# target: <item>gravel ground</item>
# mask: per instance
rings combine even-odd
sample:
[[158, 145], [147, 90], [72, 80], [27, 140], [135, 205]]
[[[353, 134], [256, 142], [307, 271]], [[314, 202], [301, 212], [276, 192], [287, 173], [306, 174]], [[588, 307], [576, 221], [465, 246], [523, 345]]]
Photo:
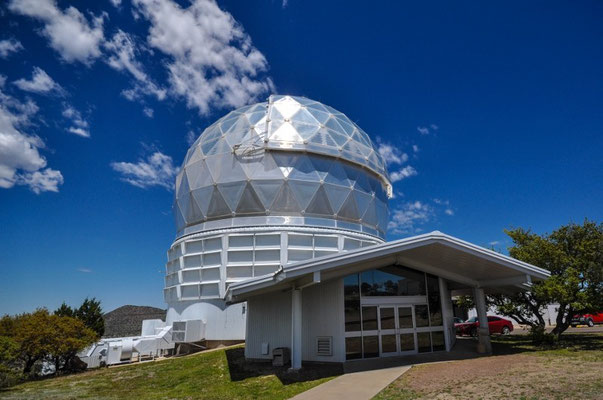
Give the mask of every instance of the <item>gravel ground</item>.
[[489, 357], [420, 365], [414, 367], [395, 381], [377, 396], [378, 400], [409, 399], [436, 399], [440, 400], [457, 399], [523, 399], [527, 400], [544, 399], [590, 399], [603, 400], [603, 335], [594, 333], [592, 327], [583, 334], [567, 334], [563, 342], [555, 347], [544, 348], [532, 346], [527, 337], [515, 336], [494, 339], [494, 355]]

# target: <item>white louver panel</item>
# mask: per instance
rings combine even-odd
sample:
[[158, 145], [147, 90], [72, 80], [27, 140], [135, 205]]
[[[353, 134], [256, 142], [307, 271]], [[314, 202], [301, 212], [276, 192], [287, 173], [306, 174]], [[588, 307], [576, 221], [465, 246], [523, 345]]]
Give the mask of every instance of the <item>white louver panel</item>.
[[332, 356], [332, 337], [330, 336], [327, 336], [323, 337], [317, 337], [316, 343], [317, 355], [322, 356]]

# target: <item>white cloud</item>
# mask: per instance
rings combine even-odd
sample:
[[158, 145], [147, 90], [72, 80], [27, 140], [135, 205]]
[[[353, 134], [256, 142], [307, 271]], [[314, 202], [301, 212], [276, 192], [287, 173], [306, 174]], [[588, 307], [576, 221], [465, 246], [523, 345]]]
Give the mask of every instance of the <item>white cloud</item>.
[[93, 272], [92, 269], [86, 268], [78, 268], [77, 270], [78, 272], [87, 273], [91, 273]]
[[75, 134], [79, 136], [88, 138], [90, 137], [89, 126], [88, 121], [83, 118], [80, 112], [73, 107], [67, 104], [64, 104], [64, 108], [62, 112], [63, 117], [69, 119], [72, 125], [66, 130], [69, 132]]
[[135, 100], [145, 95], [153, 95], [159, 100], [165, 99], [167, 92], [165, 89], [159, 87], [144, 71], [142, 64], [136, 59], [137, 49], [134, 39], [128, 34], [119, 29], [118, 32], [114, 35], [110, 41], [105, 42], [104, 46], [110, 55], [106, 61], [109, 66], [118, 71], [126, 71], [132, 75], [136, 81], [134, 87], [123, 91], [122, 94], [130, 100]]
[[47, 94], [52, 93], [63, 94], [65, 93], [64, 89], [49, 76], [45, 71], [38, 67], [34, 67], [31, 80], [20, 79], [13, 82], [19, 89], [30, 92], [41, 94]]
[[452, 207], [450, 205], [450, 201], [437, 198], [434, 198], [433, 201], [436, 205], [441, 206], [444, 208], [444, 213], [449, 216], [453, 216], [454, 215], [454, 211]]
[[418, 153], [419, 151], [419, 149], [418, 145], [414, 145], [412, 146], [413, 150], [414, 153]]
[[434, 133], [435, 131], [439, 130], [439, 126], [438, 126], [435, 124], [431, 124], [428, 126], [421, 126], [417, 127], [417, 131], [422, 135], [429, 135], [430, 133]]
[[392, 233], [399, 234], [410, 234], [420, 231], [419, 225], [422, 225], [431, 220], [434, 214], [433, 208], [429, 205], [418, 201], [408, 202], [393, 210], [390, 221], [388, 224], [388, 228]]
[[186, 141], [189, 146], [191, 146], [195, 141], [199, 135], [194, 132], [195, 131], [189, 130], [186, 135]]
[[[190, 7], [184, 8], [173, 0], [133, 0], [135, 19], [145, 18], [151, 23], [146, 40], [150, 49], [141, 46], [148, 53], [162, 58], [155, 64], [163, 66], [167, 82], [159, 83], [150, 77], [139, 60], [141, 47], [130, 34], [118, 29], [110, 40], [105, 40], [103, 24], [106, 13], [98, 15], [84, 13], [72, 6], [62, 9], [57, 4], [56, 0], [10, 0], [9, 7], [12, 11], [41, 21], [44, 27], [39, 31], [66, 62], [78, 61], [90, 65], [98, 58], [104, 57], [107, 64], [113, 69], [126, 72], [133, 77], [133, 86], [122, 91], [122, 95], [131, 101], [140, 100], [145, 96], [152, 96], [158, 100], [164, 100], [168, 95], [184, 99], [189, 108], [197, 108], [201, 114], [206, 115], [214, 108], [237, 107], [253, 102], [260, 96], [274, 90], [274, 85], [266, 73], [268, 64], [263, 54], [252, 45], [251, 39], [229, 13], [220, 9], [214, 0], [192, 0]], [[110, 0], [116, 6], [121, 6], [121, 0]]]
[[90, 137], [90, 133], [86, 130], [82, 128], [74, 127], [70, 127], [66, 130], [69, 132], [82, 137], [88, 138]]
[[37, 194], [46, 191], [58, 192], [58, 186], [63, 184], [64, 180], [60, 171], [47, 168], [40, 171], [36, 171], [32, 173], [25, 173], [19, 176], [19, 179], [17, 183], [29, 186], [32, 191]]
[[393, 164], [401, 164], [408, 161], [408, 155], [396, 147], [388, 143], [379, 142], [378, 151], [388, 165]]
[[501, 242], [496, 240], [494, 241], [492, 241], [488, 243], [491, 246], [495, 246], [500, 244]]
[[154, 110], [152, 108], [148, 107], [144, 107], [143, 112], [148, 118], [153, 118], [154, 112]]
[[[47, 161], [40, 153], [40, 149], [44, 148], [44, 143], [38, 136], [24, 132], [27, 127], [31, 125], [31, 118], [38, 112], [38, 107], [32, 102], [23, 103], [10, 96], [5, 94], [0, 89], [0, 188], [11, 188], [15, 185], [26, 185], [37, 194], [43, 191], [58, 191], [58, 186], [63, 183], [63, 178], [60, 172], [47, 167]], [[4, 86], [5, 78], [0, 76], [0, 88]]]
[[145, 160], [140, 159], [137, 163], [121, 162], [115, 162], [111, 163], [111, 167], [122, 175], [121, 179], [125, 182], [141, 188], [146, 188], [154, 186], [160, 186], [170, 190], [173, 188], [174, 179], [179, 169], [173, 165], [172, 158], [158, 151], [156, 151]]
[[409, 177], [416, 176], [418, 173], [415, 168], [409, 165], [397, 171], [391, 172], [390, 175], [391, 182], [394, 183], [398, 181], [400, 181]]
[[7, 58], [11, 53], [15, 53], [23, 49], [23, 47], [21, 43], [15, 39], [13, 38], [9, 38], [11, 39], [0, 40], [0, 58]]
[[198, 109], [201, 114], [207, 115], [212, 107], [238, 107], [255, 100], [260, 95], [274, 89], [270, 78], [259, 76], [269, 67], [263, 54], [252, 45], [251, 39], [229, 13], [220, 9], [213, 0], [193, 0], [189, 8], [183, 8], [173, 0], [133, 0], [139, 14], [150, 21], [151, 25], [147, 39], [149, 45], [167, 55], [169, 59], [166, 64], [171, 95], [185, 99], [189, 107]]
[[9, 4], [9, 9], [16, 13], [34, 18], [43, 22], [44, 26], [40, 33], [49, 40], [51, 48], [58, 52], [65, 61], [70, 62], [78, 61], [88, 65], [102, 54], [100, 46], [104, 39], [103, 28], [103, 21], [105, 14], [98, 16], [92, 15], [90, 22], [76, 7], [70, 6], [63, 10], [58, 7], [55, 0], [12, 0]]

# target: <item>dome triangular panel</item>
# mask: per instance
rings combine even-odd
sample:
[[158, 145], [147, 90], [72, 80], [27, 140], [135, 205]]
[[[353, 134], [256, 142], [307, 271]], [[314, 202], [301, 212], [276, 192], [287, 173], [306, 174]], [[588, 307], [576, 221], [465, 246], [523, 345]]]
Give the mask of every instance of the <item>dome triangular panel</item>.
[[246, 183], [245, 187], [241, 196], [240, 201], [236, 209], [236, 212], [242, 214], [252, 214], [265, 213], [265, 209], [261, 201], [250, 183]]
[[321, 184], [316, 193], [306, 208], [306, 214], [312, 214], [325, 216], [335, 214], [330, 204], [329, 198], [324, 188]]
[[299, 212], [301, 209], [296, 199], [294, 194], [289, 187], [288, 183], [284, 183], [281, 187], [280, 191], [275, 200], [270, 211], [272, 213], [279, 212], [290, 213]]

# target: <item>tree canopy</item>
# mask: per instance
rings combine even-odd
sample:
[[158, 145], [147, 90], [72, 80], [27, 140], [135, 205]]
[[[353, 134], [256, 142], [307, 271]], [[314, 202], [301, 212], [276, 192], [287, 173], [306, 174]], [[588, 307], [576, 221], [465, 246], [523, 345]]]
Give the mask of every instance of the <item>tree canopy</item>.
[[490, 303], [496, 306], [499, 313], [513, 318], [519, 322], [533, 326], [545, 326], [542, 310], [549, 304], [558, 303], [558, 313], [553, 334], [560, 335], [570, 326], [572, 317], [576, 314], [599, 312], [603, 310], [603, 223], [586, 220], [581, 224], [571, 223], [561, 227], [549, 234], [539, 235], [523, 228], [518, 228], [505, 231], [515, 243], [509, 249], [509, 254], [515, 258], [551, 271], [551, 277], [545, 281], [535, 283], [529, 292], [521, 292], [514, 295], [503, 295], [489, 296]]
[[74, 316], [78, 319], [84, 322], [86, 326], [96, 332], [99, 337], [103, 335], [105, 328], [103, 314], [101, 305], [100, 301], [99, 301], [94, 298], [90, 299], [86, 298], [80, 307], [74, 312]]
[[33, 312], [12, 316], [6, 315], [0, 319], [0, 386], [8, 386], [20, 378], [34, 375], [42, 362], [52, 363], [55, 368], [55, 373], [73, 371], [82, 367], [81, 362], [77, 357], [77, 353], [94, 343], [104, 332], [104, 321], [100, 302], [94, 298], [90, 299], [86, 298], [80, 307], [75, 309], [64, 303], [51, 314], [44, 307]]

